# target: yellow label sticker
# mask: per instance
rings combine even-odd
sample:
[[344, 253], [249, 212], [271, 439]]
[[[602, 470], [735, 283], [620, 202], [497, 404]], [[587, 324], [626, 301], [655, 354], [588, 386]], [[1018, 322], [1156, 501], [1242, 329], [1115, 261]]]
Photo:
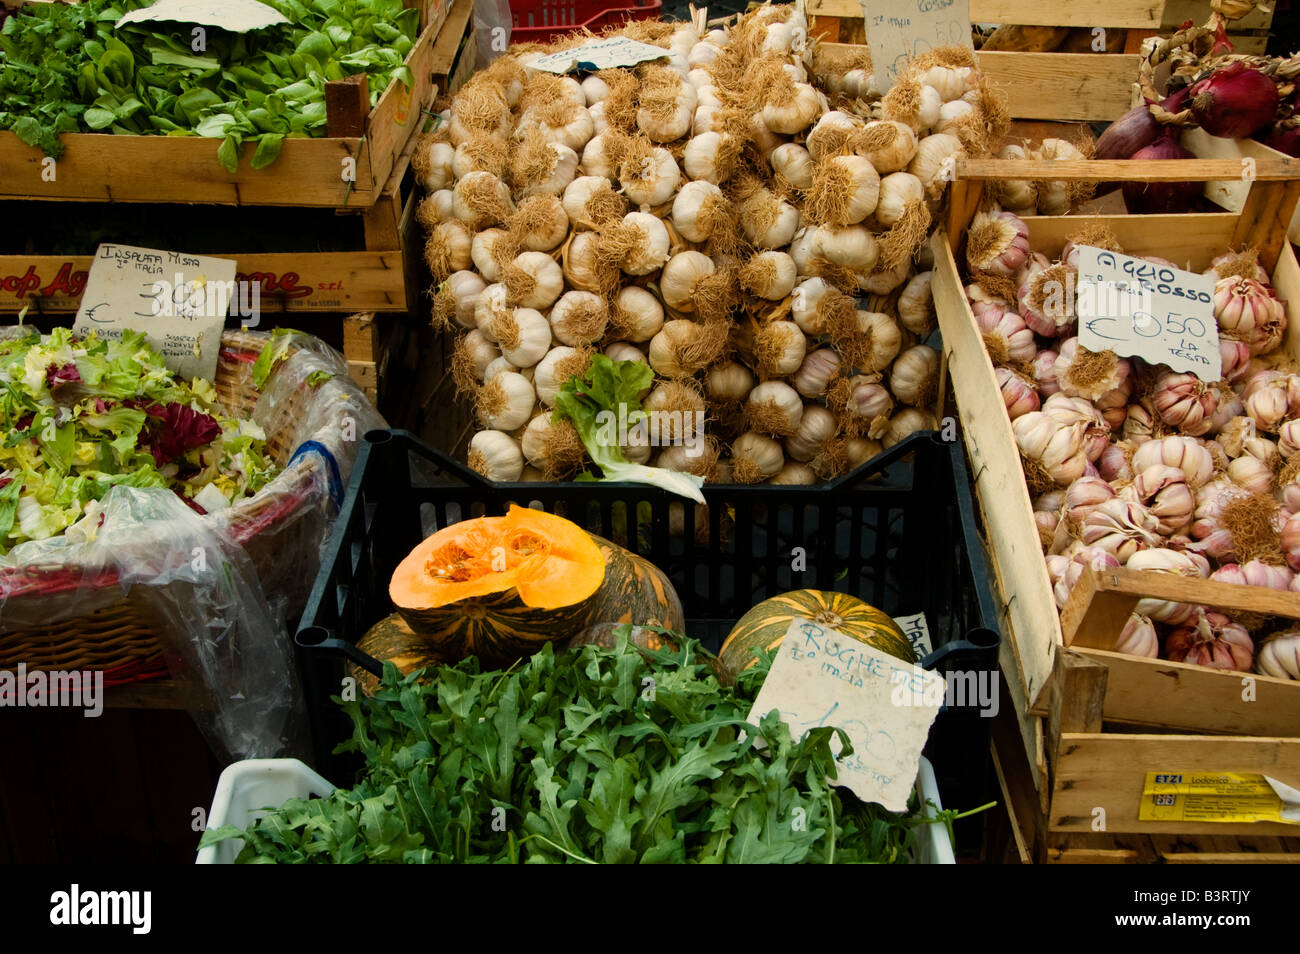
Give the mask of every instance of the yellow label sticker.
[[1300, 807], [1283, 798], [1278, 791], [1291, 792], [1287, 786], [1276, 785], [1264, 775], [1226, 772], [1147, 772], [1139, 808], [1139, 820], [1148, 821], [1228, 823], [1273, 822], [1300, 825]]

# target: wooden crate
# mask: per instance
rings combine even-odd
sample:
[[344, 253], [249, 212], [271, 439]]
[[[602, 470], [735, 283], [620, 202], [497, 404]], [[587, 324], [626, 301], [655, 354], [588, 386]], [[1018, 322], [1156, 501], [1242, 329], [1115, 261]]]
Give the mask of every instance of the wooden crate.
[[[1139, 56], [1127, 54], [1102, 54], [979, 52], [975, 55], [982, 71], [1007, 94], [1009, 110], [1013, 118], [1033, 120], [1111, 121], [1120, 117], [1130, 108], [1133, 87], [1138, 77]], [[854, 44], [824, 43], [818, 46], [819, 56], [831, 67], [854, 50]]]
[[66, 152], [54, 163], [54, 181], [47, 181], [49, 165], [42, 150], [26, 145], [10, 131], [0, 132], [0, 199], [39, 199], [69, 201], [176, 202], [206, 204], [366, 208], [380, 202], [401, 153], [421, 125], [423, 112], [431, 105], [434, 93], [435, 46], [444, 25], [470, 13], [474, 0], [455, 0], [455, 10], [444, 2], [422, 6], [422, 32], [405, 61], [416, 82], [411, 90], [394, 80], [366, 116], [355, 95], [346, 96], [357, 85], [344, 82], [327, 84], [328, 138], [287, 138], [276, 161], [262, 171], [250, 168], [252, 148], [246, 148], [236, 173], [229, 174], [216, 159], [218, 140], [194, 136], [178, 137], [75, 133], [62, 136]]
[[[1253, 159], [1257, 164], [1262, 161], [1288, 158], [1284, 154], [1251, 139], [1235, 140], [1213, 136], [1198, 128], [1190, 128], [1183, 132], [1180, 138], [1183, 147], [1199, 158], [1228, 159]], [[1230, 212], [1240, 212], [1250, 190], [1250, 183], [1240, 178], [1236, 181], [1207, 183], [1206, 196]], [[1300, 207], [1289, 223], [1288, 236], [1291, 242], [1300, 244]]]
[[[235, 259], [238, 279], [260, 283], [260, 306], [263, 314], [366, 311], [403, 312], [412, 306], [416, 289], [413, 277], [420, 248], [414, 214], [418, 198], [410, 165], [417, 138], [408, 139], [375, 203], [365, 209], [331, 210], [291, 208], [277, 209], [290, 223], [301, 221], [298, 250], [314, 245], [322, 220], [337, 223], [337, 228], [352, 235], [356, 250], [338, 251], [287, 251], [246, 253], [214, 250], [211, 254]], [[93, 255], [0, 254], [0, 314], [13, 313], [27, 306], [33, 314], [63, 314], [77, 311]], [[202, 228], [204, 209], [187, 205], [182, 214], [198, 233]], [[93, 218], [104, 204], [60, 207]]]
[[454, 5], [434, 46], [431, 67], [431, 74], [435, 97], [453, 93], [458, 90], [475, 70], [477, 63], [477, 48], [474, 29], [472, 0], [454, 0]]
[[1233, 737], [1124, 736], [1101, 731], [1107, 726], [1100, 716], [1108, 671], [1069, 649], [1058, 656], [1053, 685], [1062, 689], [1053, 695], [1047, 716], [1030, 719], [1042, 747], [1031, 761], [1021, 746], [1016, 714], [1005, 706], [996, 718], [990, 732], [994, 768], [1011, 829], [1016, 859], [1023, 863], [1080, 864], [1135, 864], [1148, 863], [1203, 864], [1300, 863], [1300, 834], [1294, 826], [1268, 826], [1278, 833], [1264, 831], [1262, 825], [1207, 825], [1208, 831], [1121, 831], [1111, 810], [1106, 810], [1106, 831], [1093, 831], [1095, 807], [1135, 805], [1142, 781], [1141, 769], [1104, 775], [1105, 782], [1085, 781], [1106, 788], [1105, 792], [1090, 791], [1086, 830], [1060, 824], [1063, 809], [1077, 811], [1068, 800], [1056, 799], [1057, 788], [1065, 789], [1076, 780], [1082, 767], [1075, 755], [1082, 741], [1085, 747], [1098, 738], [1115, 739], [1132, 746], [1118, 757], [1138, 756], [1155, 739], [1200, 739], [1203, 751], [1225, 751], [1234, 758]]
[[[1140, 595], [1170, 598], [1170, 577], [1112, 572], [1083, 582], [1063, 617], [1059, 616], [1041, 550], [1014, 436], [980, 335], [965, 298], [959, 262], [961, 239], [980, 202], [982, 181], [997, 178], [1124, 180], [1229, 179], [1240, 175], [1240, 164], [1231, 160], [1157, 163], [1095, 162], [1062, 163], [970, 160], [958, 163], [946, 227], [934, 236], [934, 295], [943, 341], [943, 360], [957, 400], [999, 590], [1007, 616], [1001, 663], [1018, 723], [1021, 756], [1033, 765], [1045, 760], [1055, 773], [1048, 797], [1051, 831], [1089, 833], [1090, 812], [1100, 797], [1127, 792], [1129, 811], [1108, 809], [1109, 831], [1159, 832], [1160, 826], [1136, 821], [1137, 796], [1144, 771], [1206, 769], [1275, 772], [1300, 782], [1299, 685], [1255, 676], [1258, 708], [1242, 707], [1241, 677], [1157, 660], [1138, 659], [1108, 652], [1123, 620], [1116, 614]], [[1300, 302], [1300, 267], [1283, 234], [1300, 194], [1300, 161], [1259, 162], [1254, 184], [1242, 212], [1170, 216], [1042, 216], [1026, 218], [1032, 248], [1054, 256], [1070, 236], [1091, 223], [1107, 225], [1131, 254], [1156, 253], [1201, 269], [1223, 248], [1256, 245], [1282, 299]], [[1065, 741], [1033, 721], [1051, 711], [1052, 678], [1067, 647], [1071, 656], [1102, 674], [1100, 687], [1084, 682], [1096, 711]], [[1260, 590], [1198, 583], [1196, 602], [1267, 611], [1300, 619], [1300, 604], [1293, 593], [1274, 601]], [[1292, 303], [1286, 350], [1300, 356], [1300, 310]], [[1165, 729], [1161, 734], [1101, 733], [1102, 722]], [[1268, 834], [1261, 825], [1233, 833], [1234, 826], [1210, 826], [1209, 834]], [[1202, 734], [1169, 734], [1168, 727]], [[1071, 689], [1063, 704], [1076, 705]]]
[[[1025, 0], [970, 0], [970, 16], [972, 24], [1001, 24], [1064, 27], [1091, 31], [1097, 27], [1128, 30], [1123, 52], [1137, 54], [1142, 40], [1158, 33], [1172, 33], [1188, 19], [1200, 25], [1208, 21], [1211, 11], [1209, 0], [1073, 0], [1054, 4]], [[810, 35], [834, 42], [865, 43], [862, 7], [858, 0], [806, 0]], [[1228, 24], [1228, 34], [1238, 53], [1263, 53], [1274, 14], [1256, 9], [1246, 17]]]

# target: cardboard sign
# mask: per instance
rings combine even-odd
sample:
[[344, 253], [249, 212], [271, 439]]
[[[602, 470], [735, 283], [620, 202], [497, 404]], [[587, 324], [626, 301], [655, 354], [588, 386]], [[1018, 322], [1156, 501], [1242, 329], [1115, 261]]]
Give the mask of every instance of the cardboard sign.
[[191, 23], [217, 27], [232, 32], [242, 33], [291, 21], [276, 10], [255, 0], [159, 0], [151, 6], [129, 12], [116, 21], [116, 27], [140, 22], [161, 21]]
[[914, 615], [894, 618], [894, 622], [898, 625], [908, 639], [912, 649], [918, 659], [922, 660], [933, 651], [931, 636], [929, 632], [924, 613], [919, 613]]
[[526, 67], [558, 74], [564, 74], [574, 71], [592, 72], [603, 69], [633, 66], [637, 64], [669, 56], [669, 51], [663, 48], [620, 37], [611, 37], [543, 56], [527, 60]]
[[1206, 383], [1221, 379], [1222, 368], [1217, 323], [1213, 311], [1214, 277], [1161, 266], [1125, 255], [1080, 245], [1076, 311], [1079, 322], [1079, 344], [1093, 352], [1110, 350], [1121, 356], [1140, 357], [1151, 364], [1165, 364], [1175, 371], [1191, 373]]
[[171, 370], [184, 378], [214, 380], [221, 334], [235, 290], [236, 264], [234, 260], [104, 243], [96, 249], [73, 329], [83, 336], [93, 328], [100, 337], [120, 337], [124, 328], [143, 331]]
[[901, 70], [909, 59], [939, 46], [960, 46], [972, 48], [969, 0], [861, 0], [867, 40], [873, 66], [873, 89], [881, 95], [894, 85]]
[[[946, 685], [944, 678], [878, 650], [862, 642], [808, 620], [792, 621], [747, 719], [756, 725], [764, 715], [777, 708], [796, 739], [815, 727], [832, 726], [843, 729], [850, 738], [854, 753], [838, 762], [836, 784], [848, 788], [865, 801], [876, 802], [893, 811], [904, 811], [919, 768], [919, 759], [931, 726], [944, 700]], [[837, 756], [842, 749], [837, 740], [831, 743]]]

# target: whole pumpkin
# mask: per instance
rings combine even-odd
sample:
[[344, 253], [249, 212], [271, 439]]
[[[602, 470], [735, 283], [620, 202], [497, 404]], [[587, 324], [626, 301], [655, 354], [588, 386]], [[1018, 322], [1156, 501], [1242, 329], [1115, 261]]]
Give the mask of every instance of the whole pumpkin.
[[[398, 614], [391, 614], [369, 629], [357, 644], [357, 648], [381, 662], [390, 661], [405, 675], [417, 669], [436, 667], [447, 662], [435, 650], [433, 643], [429, 638], [415, 633]], [[378, 678], [359, 666], [352, 666], [349, 672], [366, 695], [372, 694], [378, 686]]]
[[536, 510], [512, 507], [506, 516], [478, 518], [448, 526], [423, 542], [400, 564], [389, 587], [393, 604], [413, 632], [428, 637], [437, 653], [452, 661], [476, 654], [486, 666], [503, 666], [532, 654], [545, 643], [568, 638], [598, 623], [619, 622], [658, 626], [679, 631], [685, 627], [680, 601], [667, 577], [653, 564], [606, 540], [594, 536], [564, 518]]
[[767, 599], [751, 608], [734, 626], [718, 653], [723, 682], [732, 683], [741, 671], [755, 665], [754, 649], [771, 650], [779, 646], [791, 623], [798, 618], [810, 620], [908, 662], [917, 662], [906, 636], [887, 614], [856, 597], [841, 592], [804, 589], [789, 592]]

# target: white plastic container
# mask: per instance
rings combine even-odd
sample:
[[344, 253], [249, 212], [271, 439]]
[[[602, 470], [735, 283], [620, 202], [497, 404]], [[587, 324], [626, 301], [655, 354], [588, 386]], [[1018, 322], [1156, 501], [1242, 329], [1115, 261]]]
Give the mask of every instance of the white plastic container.
[[[260, 759], [236, 762], [225, 769], [220, 776], [208, 817], [208, 827], [215, 828], [228, 824], [244, 829], [269, 808], [277, 807], [291, 798], [323, 797], [333, 791], [334, 786], [298, 759]], [[920, 829], [917, 862], [921, 864], [956, 864], [946, 825], [935, 823]], [[925, 817], [934, 818], [936, 809], [942, 808], [932, 763], [922, 757], [915, 787]], [[242, 840], [233, 839], [199, 850], [196, 864], [232, 864], [243, 847]]]
[[[221, 772], [208, 817], [208, 827], [215, 829], [227, 824], [245, 829], [257, 818], [294, 797], [304, 798], [329, 795], [335, 787], [298, 759], [253, 759], [233, 763]], [[216, 845], [199, 849], [196, 864], [232, 864], [244, 846], [242, 839], [232, 839]]]
[[[924, 826], [918, 833], [919, 850], [917, 864], [956, 864], [953, 845], [949, 836], [947, 825], [937, 822]], [[921, 757], [915, 789], [921, 805], [922, 817], [933, 818], [942, 807], [933, 766], [926, 758]]]

